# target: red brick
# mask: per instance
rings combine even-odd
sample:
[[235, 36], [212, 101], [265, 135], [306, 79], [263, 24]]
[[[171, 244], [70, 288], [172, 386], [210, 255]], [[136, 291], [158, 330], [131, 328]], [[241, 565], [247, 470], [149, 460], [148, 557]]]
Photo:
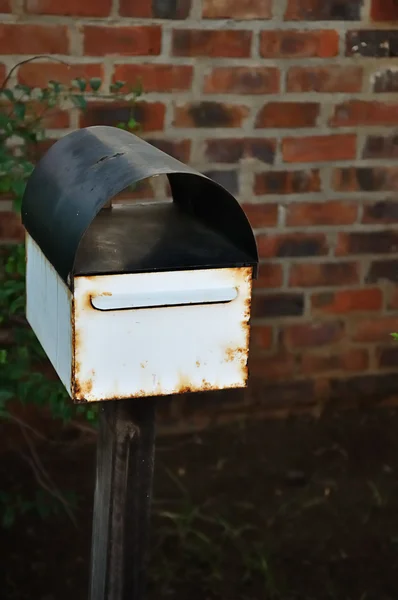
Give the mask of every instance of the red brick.
[[347, 66], [330, 65], [326, 66], [300, 67], [298, 66], [290, 68], [287, 75], [287, 92], [309, 92], [332, 93], [338, 92], [347, 93], [351, 93], [360, 92], [362, 88], [362, 81], [363, 71], [362, 67], [356, 66]]
[[278, 204], [267, 204], [263, 203], [261, 204], [243, 204], [242, 207], [251, 224], [253, 228], [272, 227], [276, 226], [278, 218]]
[[344, 332], [344, 324], [340, 321], [334, 321], [328, 320], [326, 321], [314, 322], [291, 325], [285, 327], [283, 331], [283, 338], [287, 347], [294, 348], [317, 347], [332, 344], [338, 342], [343, 338]]
[[391, 346], [380, 349], [377, 353], [378, 364], [382, 368], [395, 368], [395, 371], [398, 364], [398, 345], [394, 345], [396, 346]]
[[346, 225], [356, 222], [358, 209], [357, 204], [350, 202], [346, 202], [338, 200], [332, 201], [295, 203], [289, 204], [286, 208], [286, 225], [295, 227], [299, 226]]
[[339, 233], [337, 244], [335, 252], [337, 256], [344, 256], [350, 254], [386, 254], [398, 252], [398, 232], [394, 230], [387, 230], [383, 231], [364, 231], [348, 233]]
[[132, 115], [134, 117], [143, 131], [158, 131], [163, 130], [164, 126], [165, 110], [165, 104], [158, 102], [148, 102], [140, 101], [135, 104], [133, 108], [129, 102], [114, 102], [110, 103], [98, 102], [94, 102], [90, 103], [86, 111], [80, 115], [80, 127], [86, 127], [96, 125], [116, 126], [120, 123], [127, 123]]
[[282, 153], [284, 161], [292, 163], [315, 162], [346, 160], [356, 159], [356, 145], [357, 137], [353, 134], [346, 134], [344, 135], [332, 135], [305, 137], [296, 137], [284, 138], [282, 141]]
[[264, 105], [257, 115], [255, 125], [256, 128], [289, 128], [310, 127], [315, 126], [319, 113], [320, 104], [316, 103], [282, 102], [271, 102]]
[[254, 288], [258, 290], [261, 289], [267, 289], [278, 288], [283, 285], [283, 268], [281, 264], [267, 262], [259, 265], [259, 274], [257, 279], [253, 281]]
[[303, 31], [292, 30], [266, 31], [260, 32], [260, 55], [265, 58], [303, 58], [312, 57], [329, 58], [338, 55], [339, 37], [337, 32], [333, 30]]
[[24, 228], [21, 222], [20, 216], [13, 211], [4, 211], [0, 213], [0, 239], [3, 243], [6, 242], [19, 242], [23, 241], [24, 237]]
[[396, 0], [372, 0], [371, 9], [371, 19], [377, 22], [398, 21], [398, 5]]
[[146, 141], [150, 143], [162, 151], [185, 163], [188, 163], [190, 159], [191, 140], [178, 140], [180, 141], [172, 140], [156, 139], [146, 138]]
[[272, 0], [204, 0], [202, 14], [203, 18], [216, 19], [222, 18], [227, 19], [247, 20], [256, 19], [270, 19], [272, 16]]
[[245, 158], [255, 158], [265, 163], [273, 164], [276, 150], [276, 139], [252, 138], [248, 138], [228, 138], [227, 139], [219, 138], [206, 140], [205, 145], [205, 152], [207, 160], [211, 162], [228, 163], [235, 163]]
[[161, 26], [133, 26], [129, 27], [97, 26], [83, 26], [84, 44], [84, 54], [91, 56], [122, 55], [123, 56], [154, 55], [160, 54], [161, 46]]
[[272, 327], [266, 326], [253, 325], [251, 328], [250, 337], [251, 345], [253, 349], [266, 350], [270, 348], [272, 344], [273, 338], [273, 332]]
[[226, 31], [182, 29], [172, 31], [172, 56], [203, 56], [233, 58], [245, 58], [250, 56], [252, 35], [251, 31], [232, 30]]
[[67, 30], [66, 26], [60, 25], [43, 25], [3, 23], [0, 26], [0, 54], [19, 54], [26, 55], [35, 54], [67, 54], [69, 51], [69, 43]]
[[7, 72], [6, 68], [4, 64], [0, 63], [0, 83], [3, 82], [6, 76], [6, 72]]
[[334, 169], [332, 176], [332, 183], [333, 189], [340, 191], [396, 191], [398, 187], [398, 168], [391, 166], [380, 166], [376, 167], [358, 167], [338, 168]]
[[134, 184], [134, 189], [126, 189], [121, 192], [112, 198], [112, 204], [122, 204], [126, 202], [131, 202], [131, 200], [143, 200], [150, 199], [154, 198], [153, 181], [151, 178], [144, 180], [142, 180]]
[[320, 175], [318, 170], [313, 169], [311, 170], [287, 171], [269, 171], [262, 173], [255, 174], [254, 192], [256, 195], [275, 194], [290, 194], [314, 192], [320, 191], [321, 187]]
[[303, 20], [315, 21], [319, 20], [323, 21], [328, 20], [342, 21], [351, 20], [360, 20], [362, 3], [363, 5], [363, 0], [289, 0], [285, 14], [285, 20]]
[[130, 83], [140, 80], [145, 93], [150, 92], [167, 92], [189, 90], [192, 84], [193, 70], [192, 66], [153, 64], [126, 64], [124, 65], [116, 65], [114, 71], [113, 81], [126, 81]]
[[20, 66], [18, 70], [18, 82], [33, 87], [39, 87], [44, 88], [48, 86], [49, 81], [53, 80], [68, 86], [74, 78], [82, 78], [87, 80], [91, 78], [103, 78], [103, 64], [92, 64], [66, 65], [52, 62], [42, 63], [44, 62], [36, 63], [31, 62]]
[[191, 0], [119, 0], [119, 14], [124, 17], [147, 18], [174, 19], [186, 19], [189, 15], [191, 7]]
[[343, 126], [345, 127], [363, 125], [398, 125], [398, 104], [387, 104], [379, 102], [374, 102], [357, 100], [353, 100], [342, 103], [336, 106], [334, 113], [330, 120], [329, 125], [336, 127]]
[[277, 292], [279, 293], [263, 294], [255, 294], [253, 298], [252, 307], [252, 316], [255, 318], [268, 318], [302, 316], [304, 309], [304, 295], [300, 293], [287, 293]]
[[363, 158], [398, 158], [398, 135], [394, 133], [393, 134], [384, 136], [380, 135], [373, 135], [367, 137], [363, 153]]
[[328, 263], [297, 263], [292, 265], [290, 269], [289, 284], [290, 287], [316, 287], [339, 286], [359, 283], [359, 275], [360, 273], [359, 264], [355, 262], [330, 262]]
[[391, 341], [391, 333], [398, 332], [398, 317], [386, 317], [374, 315], [359, 320], [353, 321], [352, 335], [352, 339], [356, 342], [374, 343]]
[[0, 0], [0, 13], [12, 13], [11, 0]]
[[377, 260], [372, 262], [370, 265], [365, 279], [366, 283], [370, 283], [389, 282], [398, 283], [398, 259], [394, 258], [394, 259]]
[[173, 127], [195, 127], [202, 128], [223, 127], [228, 128], [241, 127], [244, 119], [249, 115], [249, 109], [245, 106], [214, 102], [199, 102], [201, 103], [186, 104], [175, 107]]
[[383, 302], [383, 294], [379, 288], [364, 288], [366, 289], [345, 290], [341, 290], [334, 292], [325, 292], [313, 294], [311, 298], [311, 306], [313, 314], [344, 314], [354, 312], [364, 312], [381, 310]]
[[317, 353], [312, 354], [307, 352], [302, 355], [301, 369], [304, 374], [309, 375], [336, 371], [351, 372], [359, 372], [367, 370], [369, 366], [369, 354], [366, 349], [352, 348], [346, 351], [335, 353], [329, 353], [325, 355]]
[[205, 77], [204, 88], [204, 93], [225, 93], [248, 94], [260, 94], [275, 93], [279, 92], [280, 86], [280, 73], [278, 68], [274, 67], [219, 67], [215, 68]]
[[289, 257], [300, 257], [324, 255], [328, 252], [327, 240], [324, 234], [315, 233], [317, 234], [296, 233], [286, 234], [282, 233], [277, 235], [263, 234], [258, 234], [257, 239], [259, 256], [262, 258], [269, 258], [276, 257], [280, 258]]
[[83, 2], [80, 0], [68, 0], [64, 2], [57, 0], [25, 0], [25, 11], [29, 14], [72, 16], [99, 17], [109, 17], [112, 4], [112, 0], [86, 0]]
[[388, 296], [388, 309], [396, 311], [397, 309], [398, 311], [398, 288], [395, 284], [394, 289], [390, 290], [390, 292]]
[[396, 223], [398, 222], [398, 202], [392, 199], [384, 201], [380, 201], [373, 203], [364, 205], [363, 210], [363, 217], [362, 222], [367, 224], [374, 223], [381, 223], [385, 224]]
[[294, 376], [296, 369], [296, 363], [295, 358], [293, 355], [286, 352], [279, 352], [277, 355], [264, 357], [256, 356], [251, 355], [249, 359], [249, 371], [251, 376], [269, 381], [277, 381], [290, 379]]

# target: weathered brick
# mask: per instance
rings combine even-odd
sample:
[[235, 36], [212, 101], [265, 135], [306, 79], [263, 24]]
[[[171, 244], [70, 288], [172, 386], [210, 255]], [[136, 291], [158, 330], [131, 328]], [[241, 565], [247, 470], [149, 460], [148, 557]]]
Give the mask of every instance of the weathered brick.
[[0, 13], [12, 13], [11, 0], [0, 0]]
[[69, 43], [67, 30], [66, 26], [60, 25], [43, 25], [8, 23], [2, 23], [0, 26], [0, 54], [20, 54], [24, 55], [34, 54], [67, 54], [69, 50]]
[[346, 127], [350, 126], [367, 125], [398, 125], [398, 104], [389, 104], [377, 102], [356, 100], [352, 100], [335, 106], [334, 113], [329, 122], [330, 126], [337, 127], [342, 126]]
[[197, 103], [189, 103], [175, 107], [173, 126], [179, 128], [184, 127], [195, 127], [202, 128], [223, 127], [228, 128], [241, 127], [243, 120], [249, 115], [249, 109], [245, 106], [216, 102], [205, 101]]
[[362, 222], [367, 224], [370, 223], [384, 223], [386, 224], [398, 222], [398, 201], [392, 200], [380, 201], [370, 204], [365, 204], [363, 210], [363, 217]]
[[251, 204], [247, 203], [242, 205], [242, 207], [251, 224], [253, 228], [257, 228], [272, 227], [276, 226], [278, 218], [278, 205], [274, 203], [269, 204], [267, 203], [255, 204]]
[[320, 191], [321, 184], [319, 171], [315, 169], [310, 170], [288, 171], [270, 171], [256, 174], [255, 178], [254, 191], [255, 195], [276, 194], [281, 194], [304, 193]]
[[267, 164], [273, 164], [276, 150], [276, 139], [250, 138], [229, 138], [225, 139], [219, 138], [215, 139], [210, 139], [205, 141], [205, 152], [207, 160], [212, 162], [231, 163], [235, 163], [244, 158], [255, 158]]
[[309, 92], [332, 93], [338, 92], [345, 93], [353, 93], [360, 92], [362, 88], [362, 83], [363, 69], [359, 66], [348, 66], [331, 65], [327, 66], [300, 67], [298, 66], [290, 68], [287, 75], [287, 92]]
[[265, 350], [269, 349], [272, 345], [273, 337], [273, 332], [272, 327], [268, 326], [261, 325], [252, 325], [250, 333], [250, 338], [251, 347], [255, 350]]
[[338, 342], [343, 338], [345, 332], [343, 321], [336, 321], [328, 320], [326, 321], [312, 321], [308, 323], [303, 323], [286, 326], [283, 330], [283, 338], [287, 347], [294, 348], [300, 348], [324, 346]]
[[289, 282], [289, 287], [314, 287], [341, 286], [359, 283], [359, 277], [360, 271], [358, 262], [331, 262], [327, 263], [297, 263], [292, 265], [290, 269]]
[[238, 2], [235, 0], [204, 0], [203, 3], [202, 15], [204, 18], [215, 19], [223, 18], [224, 19], [248, 20], [257, 19], [270, 19], [272, 16], [272, 0], [239, 0]]
[[91, 56], [97, 56], [118, 55], [127, 56], [150, 55], [156, 55], [160, 54], [161, 46], [161, 39], [162, 31], [160, 26], [127, 26], [123, 27], [109, 26], [91, 26], [87, 25], [82, 28], [84, 39], [84, 54]]
[[146, 138], [146, 141], [150, 143], [157, 148], [166, 153], [181, 161], [181, 162], [188, 163], [190, 159], [191, 140], [183, 139], [185, 140], [176, 140], [158, 139]]
[[395, 396], [398, 392], [398, 383], [396, 374], [373, 374], [357, 376], [343, 379], [339, 378], [330, 380], [330, 400], [334, 405], [343, 404], [366, 406], [373, 405], [381, 401], [388, 399], [389, 396]]
[[86, 0], [83, 2], [80, 0], [67, 0], [67, 2], [63, 2], [59, 0], [25, 0], [24, 5], [25, 11], [29, 14], [51, 15], [70, 16], [99, 17], [106, 17], [110, 15], [112, 4], [112, 0]]
[[390, 281], [398, 284], [398, 259], [390, 259], [386, 260], [373, 261], [370, 266], [366, 278], [366, 283], [376, 283], [384, 281]]
[[265, 382], [263, 378], [254, 376], [249, 378], [249, 385], [248, 396], [252, 405], [254, 410], [259, 406], [263, 406], [274, 411], [282, 410], [284, 414], [286, 410], [290, 411], [296, 408], [311, 407], [315, 402], [315, 387], [313, 381], [303, 380], [286, 383], [278, 382], [270, 385]]
[[333, 189], [340, 191], [396, 191], [398, 184], [398, 167], [387, 167], [381, 166], [379, 167], [358, 167], [338, 168], [333, 170], [332, 181]]
[[371, 19], [374, 21], [398, 21], [398, 5], [396, 0], [372, 0], [371, 7]]
[[354, 223], [356, 221], [358, 210], [357, 204], [353, 202], [348, 202], [337, 200], [314, 202], [292, 203], [286, 207], [286, 222], [287, 226], [308, 226], [331, 225], [345, 225]]
[[338, 55], [339, 36], [337, 32], [333, 30], [303, 31], [291, 30], [267, 31], [260, 32], [260, 55], [265, 58], [301, 58], [314, 57], [329, 58]]
[[366, 288], [362, 289], [352, 289], [329, 292], [324, 292], [313, 294], [311, 298], [311, 307], [313, 314], [346, 314], [354, 312], [368, 312], [381, 310], [383, 303], [383, 296], [382, 291], [378, 288]]
[[296, 137], [283, 138], [282, 143], [282, 149], [283, 161], [291, 163], [318, 162], [356, 159], [356, 146], [357, 136], [354, 134], [345, 134], [343, 135], [335, 135]]
[[301, 370], [304, 374], [309, 375], [338, 371], [349, 372], [359, 372], [366, 371], [369, 366], [369, 354], [367, 349], [352, 348], [345, 351], [336, 353], [330, 352], [324, 355], [317, 352], [312, 354], [307, 352], [302, 355]]
[[259, 270], [259, 274], [257, 279], [253, 281], [253, 285], [255, 289], [265, 289], [280, 288], [283, 284], [283, 268], [281, 264], [276, 263], [272, 263], [268, 261], [260, 264]]
[[238, 174], [236, 170], [228, 170], [226, 171], [206, 171], [204, 174], [211, 179], [218, 183], [234, 195], [238, 193]]
[[158, 102], [148, 102], [140, 101], [135, 104], [133, 108], [129, 102], [114, 102], [110, 103], [98, 102], [94, 102], [90, 103], [87, 109], [80, 117], [80, 127], [86, 127], [96, 125], [116, 126], [120, 123], [127, 123], [132, 115], [139, 124], [143, 131], [158, 131], [163, 130], [164, 126], [165, 110], [165, 104]]
[[282, 234], [273, 235], [267, 234], [260, 234], [257, 236], [258, 250], [261, 258], [284, 257], [300, 257], [324, 255], [328, 252], [327, 240], [324, 234], [314, 233], [315, 234], [299, 233]]
[[257, 115], [255, 123], [255, 128], [288, 128], [311, 127], [315, 126], [318, 118], [320, 107], [319, 103], [309, 102], [311, 103], [287, 102], [269, 102], [263, 106]]
[[303, 294], [297, 293], [275, 293], [273, 294], [257, 294], [253, 297], [252, 308], [252, 316], [255, 318], [263, 318], [295, 316], [302, 316], [304, 309], [304, 298]]
[[296, 363], [294, 355], [290, 354], [285, 351], [282, 351], [275, 355], [264, 357], [252, 355], [249, 358], [249, 371], [250, 377], [254, 377], [268, 381], [285, 381], [290, 379], [294, 376], [296, 369]]
[[398, 56], [398, 30], [371, 30], [365, 29], [363, 30], [356, 30], [347, 32], [346, 37], [346, 55], [351, 56], [356, 55], [366, 57], [394, 57]]
[[7, 69], [3, 63], [0, 63], [0, 83], [3, 82], [6, 76]]
[[48, 86], [49, 81], [53, 80], [69, 86], [72, 80], [78, 78], [82, 78], [88, 80], [91, 78], [103, 78], [103, 65], [99, 63], [89, 64], [74, 64], [68, 65], [51, 62], [42, 63], [44, 62], [36, 63], [32, 62], [21, 65], [18, 70], [18, 82], [33, 87], [39, 87], [44, 88]]
[[380, 349], [378, 356], [378, 363], [381, 368], [396, 368], [398, 365], [398, 346], [393, 347], [388, 347]]
[[398, 157], [398, 134], [392, 134], [390, 135], [372, 135], [367, 137], [363, 152], [363, 158], [391, 158]]
[[233, 30], [225, 31], [185, 29], [180, 29], [172, 31], [172, 56], [203, 56], [233, 58], [242, 58], [249, 57], [251, 53], [251, 49], [252, 31]]
[[352, 233], [339, 233], [338, 242], [336, 249], [336, 255], [340, 256], [350, 254], [385, 254], [398, 252], [398, 231], [388, 230], [382, 231], [373, 231], [369, 232], [365, 231]]
[[258, 94], [277, 93], [280, 88], [280, 73], [278, 68], [274, 67], [238, 67], [231, 66], [227, 67], [216, 67], [210, 73], [206, 75], [204, 82], [204, 93], [225, 93], [248, 94]]
[[2, 242], [19, 242], [23, 241], [24, 237], [24, 228], [21, 222], [20, 216], [16, 212], [12, 211], [0, 211], [0, 238]]
[[191, 88], [193, 75], [193, 67], [185, 65], [149, 64], [120, 64], [115, 66], [113, 78], [113, 81], [125, 81], [131, 83], [140, 80], [145, 93], [152, 92], [168, 92], [188, 90]]
[[382, 342], [387, 343], [390, 341], [392, 343], [391, 333], [398, 332], [398, 317], [372, 315], [365, 318], [359, 319], [352, 322], [352, 330], [351, 332], [352, 338], [355, 342], [372, 343]]
[[189, 15], [191, 7], [191, 0], [119, 0], [119, 14], [123, 17], [146, 18], [173, 19], [177, 20], [182, 19], [186, 19]]
[[320, 20], [325, 21], [332, 20], [339, 21], [360, 20], [362, 3], [363, 5], [363, 0], [289, 0], [285, 14], [285, 20], [301, 20], [316, 21]]
[[394, 287], [389, 289], [387, 292], [387, 308], [390, 310], [397, 311], [398, 309], [398, 286], [395, 285]]
[[373, 91], [377, 93], [393, 93], [398, 91], [398, 70], [395, 68], [386, 68], [378, 71], [372, 74], [371, 78], [372, 86]]

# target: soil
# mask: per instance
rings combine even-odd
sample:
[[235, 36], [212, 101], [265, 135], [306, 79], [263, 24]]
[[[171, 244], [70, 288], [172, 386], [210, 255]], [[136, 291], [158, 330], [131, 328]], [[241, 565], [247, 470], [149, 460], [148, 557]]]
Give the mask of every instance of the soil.
[[[235, 424], [199, 433], [175, 437], [158, 438], [152, 525], [152, 551], [147, 599], [196, 600], [216, 599], [231, 600], [398, 600], [398, 412], [389, 410], [328, 414], [317, 420], [302, 417], [287, 420]], [[27, 508], [21, 498], [31, 498], [39, 487], [28, 461], [29, 455], [10, 451], [0, 457], [1, 493], [13, 494], [27, 511], [8, 529], [0, 529], [2, 561], [0, 580], [1, 597], [10, 600], [82, 600], [87, 598], [94, 475], [95, 440], [72, 438], [59, 445], [35, 445], [43, 467], [65, 494], [73, 489], [77, 495], [76, 527], [62, 508], [55, 514], [41, 516]]]

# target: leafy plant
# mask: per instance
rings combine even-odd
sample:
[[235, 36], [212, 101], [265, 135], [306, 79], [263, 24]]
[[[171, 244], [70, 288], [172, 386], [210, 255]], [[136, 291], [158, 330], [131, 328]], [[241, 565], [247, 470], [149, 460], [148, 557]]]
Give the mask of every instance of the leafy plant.
[[[66, 85], [50, 80], [46, 88], [34, 88], [19, 83], [10, 88], [9, 83], [14, 70], [23, 63], [17, 63], [0, 87], [0, 193], [11, 201], [15, 211], [19, 212], [26, 184], [42, 151], [42, 146], [46, 139], [46, 125], [64, 110], [73, 109], [84, 112], [90, 99], [110, 100], [121, 99], [127, 100], [131, 108], [127, 122], [117, 125], [124, 129], [135, 130], [139, 127], [134, 117], [134, 104], [142, 92], [140, 85], [132, 87], [121, 81], [114, 82], [107, 91], [103, 91], [103, 81], [98, 78], [86, 79], [79, 78]], [[64, 388], [50, 369], [43, 350], [25, 319], [25, 253], [24, 244], [17, 244], [3, 249], [0, 258], [0, 331], [4, 343], [0, 351], [0, 419], [14, 422], [23, 429], [25, 435], [30, 435], [31, 427], [16, 416], [11, 406], [16, 403], [29, 404], [47, 408], [55, 419], [60, 419], [65, 422], [82, 413], [88, 421], [96, 422], [96, 410], [91, 406], [74, 406], [70, 401]], [[3, 492], [0, 510], [3, 514], [3, 522], [10, 524], [14, 519], [7, 515], [23, 512], [29, 504], [19, 499], [15, 502], [5, 502]], [[37, 56], [22, 62], [29, 62], [43, 57]], [[1, 511], [6, 505], [6, 512]]]

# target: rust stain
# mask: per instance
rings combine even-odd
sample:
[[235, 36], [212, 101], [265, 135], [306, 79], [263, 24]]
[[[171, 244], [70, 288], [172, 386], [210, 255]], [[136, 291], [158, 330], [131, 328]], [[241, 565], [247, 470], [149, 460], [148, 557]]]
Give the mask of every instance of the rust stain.
[[196, 367], [199, 368], [200, 367], [200, 363], [197, 359], [196, 363]]
[[147, 361], [143, 362], [142, 363], [141, 361], [140, 366], [142, 369], [146, 368], [147, 364]]
[[112, 293], [110, 292], [103, 292], [99, 295], [104, 296], [112, 296]]

